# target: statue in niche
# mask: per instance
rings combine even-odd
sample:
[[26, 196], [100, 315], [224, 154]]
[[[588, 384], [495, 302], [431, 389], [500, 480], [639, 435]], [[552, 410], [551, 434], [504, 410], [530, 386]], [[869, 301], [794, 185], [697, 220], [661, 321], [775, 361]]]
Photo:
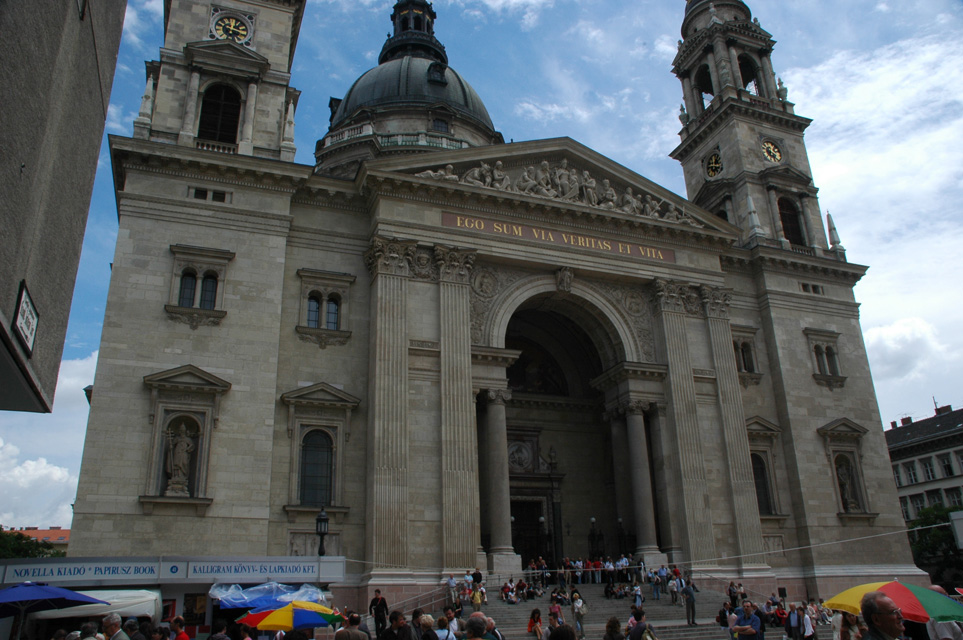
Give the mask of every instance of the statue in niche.
[[572, 269], [568, 267], [563, 267], [556, 272], [557, 287], [559, 291], [571, 292], [572, 285], [574, 277], [574, 273]]
[[458, 177], [454, 172], [453, 166], [449, 164], [444, 169], [436, 171], [428, 170], [415, 174], [417, 177], [448, 181], [453, 182], [458, 182]]
[[512, 188], [510, 176], [504, 171], [502, 162], [497, 160], [491, 173], [491, 186], [496, 189], [502, 191], [511, 191]]
[[552, 188], [551, 178], [549, 164], [547, 161], [542, 161], [535, 175], [536, 184], [535, 193], [538, 195], [553, 198], [557, 196], [556, 190]]
[[644, 202], [642, 206], [642, 212], [643, 216], [651, 218], [659, 218], [660, 216], [659, 210], [662, 203], [656, 203], [654, 198], [650, 195], [647, 194], [644, 199]]
[[582, 181], [581, 188], [583, 195], [583, 203], [593, 206], [598, 206], [598, 198], [596, 190], [597, 186], [596, 180], [594, 180], [586, 169], [582, 175]]
[[195, 443], [188, 431], [186, 422], [181, 422], [176, 431], [170, 428], [167, 429], [166, 434], [168, 442], [168, 454], [166, 464], [166, 470], [169, 477], [168, 484], [165, 492], [166, 496], [190, 497], [189, 489], [191, 460], [191, 455], [195, 449]]
[[860, 512], [861, 510], [856, 494], [854, 480], [853, 470], [848, 457], [840, 455], [836, 459], [836, 473], [839, 491], [844, 511], [848, 513]]
[[615, 190], [611, 185], [608, 179], [603, 179], [603, 184], [602, 193], [598, 205], [600, 208], [610, 210], [615, 208], [616, 206], [617, 195]]
[[461, 182], [467, 184], [484, 187], [490, 186], [492, 182], [492, 172], [489, 164], [482, 162], [480, 167], [476, 167], [471, 169], [461, 178]]
[[535, 167], [529, 166], [519, 177], [516, 181], [515, 186], [515, 190], [520, 193], [529, 194], [534, 194], [538, 184], [535, 177]]
[[637, 215], [641, 208], [639, 200], [634, 195], [632, 187], [627, 187], [621, 199], [621, 210], [626, 213], [633, 215]]

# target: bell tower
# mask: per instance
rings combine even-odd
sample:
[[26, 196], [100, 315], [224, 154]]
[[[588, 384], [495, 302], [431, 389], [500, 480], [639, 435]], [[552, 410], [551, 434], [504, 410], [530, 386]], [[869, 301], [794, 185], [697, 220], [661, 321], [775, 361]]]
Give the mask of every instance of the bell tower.
[[772, 70], [771, 53], [775, 42], [742, 0], [688, 0], [673, 71], [682, 83], [684, 100], [679, 117], [682, 124], [680, 145], [669, 155], [682, 164], [689, 199], [744, 230], [743, 242], [775, 246], [818, 257], [829, 251], [803, 135], [811, 120], [796, 115], [787, 90]]
[[289, 86], [290, 71], [306, 0], [217, 0], [207, 5], [192, 0], [165, 0], [165, 38], [159, 62], [147, 62], [147, 84], [138, 115], [134, 123], [134, 137], [221, 153], [252, 156], [293, 161], [296, 149], [294, 143], [294, 116], [300, 92]]

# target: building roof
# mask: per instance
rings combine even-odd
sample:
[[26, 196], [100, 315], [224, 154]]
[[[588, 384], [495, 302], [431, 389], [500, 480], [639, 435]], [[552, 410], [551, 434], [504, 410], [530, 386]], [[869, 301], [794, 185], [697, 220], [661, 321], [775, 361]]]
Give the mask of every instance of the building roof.
[[70, 529], [65, 529], [58, 527], [51, 527], [48, 529], [42, 529], [35, 527], [24, 527], [20, 528], [11, 528], [6, 531], [22, 534], [40, 542], [48, 542], [52, 544], [65, 544], [69, 543], [70, 533]]
[[954, 410], [950, 407], [944, 407], [937, 410], [937, 415], [926, 419], [913, 422], [905, 421], [905, 423], [885, 431], [886, 443], [890, 449], [918, 444], [928, 441], [952, 435], [963, 434], [963, 409]]

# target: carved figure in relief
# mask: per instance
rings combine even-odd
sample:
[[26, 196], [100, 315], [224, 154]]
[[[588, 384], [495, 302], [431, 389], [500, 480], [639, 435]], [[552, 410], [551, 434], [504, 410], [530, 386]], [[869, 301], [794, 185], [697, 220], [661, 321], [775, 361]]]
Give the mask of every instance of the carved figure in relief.
[[492, 180], [491, 185], [495, 189], [503, 191], [511, 191], [512, 189], [510, 176], [503, 170], [503, 163], [500, 161], [496, 161], [491, 176]]
[[552, 188], [551, 175], [548, 161], [542, 161], [535, 175], [536, 184], [535, 193], [543, 196], [553, 198], [557, 196], [556, 190]]
[[534, 193], [538, 184], [535, 178], [535, 171], [534, 167], [530, 166], [520, 175], [515, 184], [515, 190], [521, 193]]
[[637, 198], [634, 195], [632, 187], [627, 187], [623, 195], [620, 203], [622, 211], [629, 214], [636, 215], [640, 212], [641, 204]]
[[568, 167], [567, 159], [563, 159], [558, 167], [556, 167], [553, 179], [553, 184], [557, 187], [558, 196], [564, 200], [574, 200], [578, 198], [579, 191], [577, 171]]
[[460, 182], [477, 186], [487, 187], [491, 185], [492, 179], [492, 172], [489, 164], [482, 162], [480, 167], [471, 168], [462, 178]]
[[679, 222], [679, 211], [675, 205], [671, 203], [669, 203], [666, 211], [663, 217], [664, 220], [671, 222]]
[[608, 179], [603, 179], [603, 186], [601, 196], [600, 195], [598, 206], [601, 208], [610, 210], [616, 207], [617, 194], [615, 190], [611, 185]]
[[644, 216], [651, 218], [659, 218], [660, 216], [659, 210], [662, 203], [656, 203], [655, 199], [650, 195], [647, 194], [644, 199], [644, 202], [642, 206]]
[[560, 192], [560, 197], [564, 200], [574, 202], [579, 201], [580, 197], [580, 188], [578, 170], [572, 169], [569, 175], [569, 187], [567, 191]]
[[166, 433], [168, 440], [168, 455], [166, 469], [169, 479], [165, 495], [172, 496], [189, 496], [190, 464], [191, 455], [195, 448], [193, 440], [188, 433], [186, 423], [182, 422], [177, 429], [176, 435], [172, 429], [168, 429]]
[[455, 182], [458, 182], [458, 177], [454, 172], [453, 166], [449, 164], [444, 169], [436, 171], [428, 170], [415, 174], [418, 177]]
[[594, 180], [586, 169], [582, 175], [582, 183], [581, 188], [583, 195], [583, 203], [593, 206], [598, 206], [598, 198], [596, 190], [597, 186], [596, 180]]
[[695, 228], [704, 228], [704, 225], [699, 222], [689, 214], [683, 210], [680, 215], [679, 220], [680, 224], [685, 224], [691, 226]]

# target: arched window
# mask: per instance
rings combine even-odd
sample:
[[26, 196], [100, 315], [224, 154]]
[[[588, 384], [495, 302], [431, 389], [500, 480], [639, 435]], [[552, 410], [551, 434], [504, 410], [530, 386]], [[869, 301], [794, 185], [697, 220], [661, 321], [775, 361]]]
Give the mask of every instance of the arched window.
[[300, 484], [300, 504], [308, 506], [321, 506], [330, 505], [333, 486], [333, 444], [330, 436], [322, 430], [314, 429], [306, 434], [302, 440]]
[[331, 296], [327, 301], [326, 307], [325, 328], [331, 330], [339, 330], [340, 314], [340, 299], [335, 296]]
[[807, 246], [802, 226], [799, 211], [789, 198], [779, 198], [778, 203], [779, 213], [785, 237], [791, 244], [799, 246]]
[[755, 373], [755, 367], [751, 344], [747, 342], [743, 342], [741, 346], [741, 353], [744, 372]]
[[695, 79], [695, 87], [702, 99], [704, 106], [708, 106], [712, 101], [714, 94], [714, 90], [711, 73], [708, 65], [703, 65], [696, 74]]
[[229, 144], [236, 144], [241, 111], [241, 97], [238, 91], [228, 85], [220, 84], [214, 84], [205, 91], [201, 106], [201, 111], [197, 136], [200, 139]]
[[310, 294], [308, 301], [307, 326], [311, 328], [320, 328], [320, 312], [322, 304], [321, 297], [316, 294]]
[[825, 375], [828, 373], [826, 360], [824, 348], [820, 345], [816, 345], [814, 348], [814, 352], [816, 359], [817, 369], [819, 374]]
[[721, 219], [727, 222], [729, 221], [728, 214], [726, 210], [722, 209], [722, 210], [717, 211], [716, 216]]
[[826, 362], [829, 375], [839, 376], [840, 372], [838, 360], [836, 352], [833, 347], [826, 347], [825, 352]]
[[185, 270], [181, 275], [178, 299], [178, 306], [190, 308], [194, 306], [194, 302], [197, 278], [193, 271]]
[[751, 453], [751, 461], [756, 493], [758, 508], [760, 515], [773, 515], [774, 512], [768, 474], [768, 471], [765, 459], [759, 453]]
[[216, 274], [209, 273], [204, 276], [202, 283], [200, 306], [201, 309], [213, 310], [215, 308], [217, 293], [217, 285], [218, 283]]
[[744, 55], [739, 57], [739, 69], [743, 84], [743, 88], [753, 95], [758, 96], [763, 96], [759, 79], [758, 68], [755, 63], [750, 57]]

